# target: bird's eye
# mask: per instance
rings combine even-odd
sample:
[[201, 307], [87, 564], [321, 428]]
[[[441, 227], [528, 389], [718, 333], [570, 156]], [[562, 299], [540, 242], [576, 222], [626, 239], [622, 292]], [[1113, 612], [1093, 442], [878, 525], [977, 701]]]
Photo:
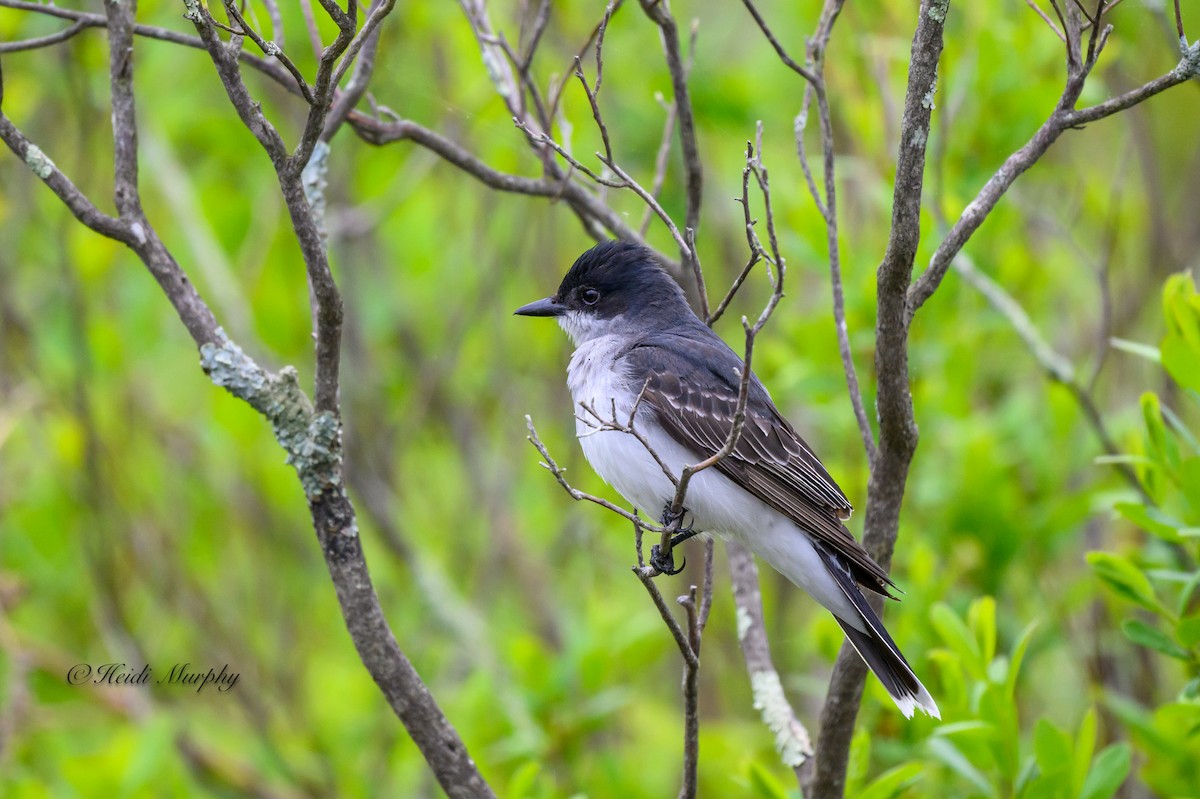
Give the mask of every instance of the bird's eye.
[[582, 293], [582, 299], [585, 304], [589, 306], [595, 305], [600, 300], [600, 293], [595, 289], [589, 288]]

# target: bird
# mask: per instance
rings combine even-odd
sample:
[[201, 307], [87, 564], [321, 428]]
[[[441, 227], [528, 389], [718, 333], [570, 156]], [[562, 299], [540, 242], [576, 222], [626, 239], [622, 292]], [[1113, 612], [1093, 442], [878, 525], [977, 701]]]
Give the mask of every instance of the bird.
[[[713, 466], [693, 474], [683, 504], [692, 521], [685, 529], [671, 510], [676, 487], [665, 470], [674, 475], [722, 450], [733, 427], [745, 360], [693, 313], [679, 284], [664, 270], [651, 250], [640, 244], [613, 239], [596, 244], [577, 258], [553, 295], [517, 308], [515, 315], [554, 318], [576, 345], [567, 369], [567, 382], [576, 412], [576, 433], [587, 461], [600, 477], [638, 509], [651, 514], [662, 508], [662, 524], [680, 523], [673, 544], [699, 533], [731, 539], [745, 546], [832, 613], [845, 634], [907, 719], [918, 709], [940, 719], [938, 708], [866, 599], [863, 588], [892, 599], [893, 581], [845, 527], [853, 506], [803, 438], [782, 415], [756, 375], [749, 378], [742, 431], [732, 451]], [[654, 560], [661, 554], [653, 550], [651, 563], [661, 571], [674, 572], [672, 561]]]

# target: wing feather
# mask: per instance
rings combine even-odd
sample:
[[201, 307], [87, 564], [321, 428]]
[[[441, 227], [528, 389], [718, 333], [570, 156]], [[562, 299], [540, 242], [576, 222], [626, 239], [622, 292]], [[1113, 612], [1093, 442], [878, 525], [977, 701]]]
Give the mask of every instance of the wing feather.
[[[804, 440], [780, 414], [760, 382], [752, 375], [743, 430], [733, 452], [714, 467], [845, 558], [859, 583], [887, 596], [892, 582], [842, 523], [853, 511], [849, 501]], [[643, 401], [666, 431], [678, 441], [706, 458], [722, 448], [732, 428], [738, 398], [741, 361], [723, 341], [704, 330], [675, 341], [665, 341], [666, 333], [631, 346], [622, 359], [632, 386], [645, 386]]]

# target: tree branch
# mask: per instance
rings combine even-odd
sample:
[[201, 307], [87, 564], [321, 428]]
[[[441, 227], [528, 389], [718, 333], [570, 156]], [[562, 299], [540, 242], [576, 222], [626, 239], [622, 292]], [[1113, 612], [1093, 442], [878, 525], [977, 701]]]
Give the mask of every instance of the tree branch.
[[[21, 0], [0, 0], [0, 6], [80, 22], [87, 28], [107, 28], [107, 20], [104, 15], [85, 12]], [[293, 93], [299, 94], [300, 90], [289, 78], [288, 74], [278, 62], [267, 59], [240, 49], [237, 54], [238, 59], [276, 82]], [[159, 27], [135, 23], [133, 30], [136, 36], [163, 41], [195, 49], [206, 50], [207, 46], [201, 39]]]
[[[342, 476], [341, 429], [336, 402], [336, 371], [325, 376], [333, 380], [332, 407], [314, 409], [298, 385], [294, 369], [286, 368], [275, 374], [263, 370], [220, 330], [213, 315], [141, 211], [137, 182], [136, 117], [132, 83], [133, 0], [107, 3], [113, 109], [116, 203], [121, 216], [118, 220], [101, 213], [48, 158], [0, 113], [0, 137], [62, 200], [77, 218], [90, 228], [133, 249], [159, 283], [200, 349], [202, 368], [214, 383], [251, 405], [267, 419], [300, 480], [349, 633], [364, 664], [425, 757], [441, 786], [452, 797], [493, 797], [463, 745], [394, 639], [375, 594], [359, 541], [354, 511], [347, 497]], [[195, 0], [189, 0], [188, 15], [196, 23], [239, 113], [273, 155], [284, 156], [278, 136], [251, 103], [237, 73], [236, 57], [217, 39], [212, 21]], [[305, 197], [288, 194], [289, 186], [280, 178], [292, 214]], [[318, 397], [321, 392], [321, 350], [318, 346]], [[312, 252], [312, 241], [301, 244], [307, 258]]]
[[[845, 315], [844, 293], [840, 254], [833, 130], [824, 74], [825, 53], [836, 21], [845, 0], [826, 0], [814, 34], [809, 40], [806, 66], [802, 67], [789, 55], [751, 0], [742, 1], [784, 65], [800, 75], [807, 82], [800, 111], [795, 121], [795, 135], [797, 154], [812, 198], [825, 223], [835, 330], [848, 391], [865, 452], [869, 462], [876, 457], [876, 443], [866, 411], [853, 357]], [[816, 95], [821, 142], [825, 191], [823, 199], [817, 187], [808, 161], [804, 138], [811, 98]]]
[[54, 45], [70, 39], [82, 31], [93, 26], [87, 20], [80, 20], [75, 22], [67, 28], [59, 32], [31, 39], [9, 42], [0, 42], [0, 54], [4, 54], [37, 49]]
[[[879, 450], [873, 461], [869, 480], [863, 544], [874, 559], [885, 569], [889, 567], [898, 531], [899, 516], [909, 468], [919, 437], [914, 419], [907, 360], [908, 328], [907, 293], [920, 235], [920, 214], [926, 147], [928, 141], [939, 57], [943, 46], [944, 24], [949, 7], [949, 0], [922, 0], [913, 40], [894, 190], [892, 225], [886, 252], [877, 273], [876, 375], [878, 380]], [[847, 641], [839, 653], [821, 715], [817, 743], [817, 759], [812, 785], [814, 796], [842, 796], [844, 789], [847, 758], [866, 673], [865, 664]]]
[[798, 780], [803, 784], [802, 773], [807, 763], [810, 768], [813, 749], [809, 734], [788, 702], [772, 659], [764, 621], [757, 568], [752, 554], [737, 542], [727, 541], [726, 547], [737, 614], [737, 634], [750, 679], [754, 708], [760, 712], [763, 721], [775, 737], [775, 745], [783, 763], [796, 771]]
[[[954, 258], [1011, 186], [1021, 175], [1035, 164], [1065, 131], [1106, 117], [1129, 108], [1200, 74], [1200, 41], [1184, 48], [1180, 62], [1172, 71], [1137, 88], [1097, 105], [1082, 109], [1074, 109], [1087, 74], [1069, 76], [1063, 93], [1055, 109], [1030, 140], [1010, 156], [966, 207], [936, 250], [927, 269], [909, 290], [909, 320], [939, 287]], [[1087, 70], [1093, 66], [1100, 53], [1099, 45]]]
[[[681, 51], [677, 25], [666, 0], [640, 0], [643, 11], [659, 28], [666, 62], [671, 78], [683, 159], [687, 200], [684, 228], [695, 234], [699, 227], [703, 187], [703, 172], [697, 141], [694, 115], [688, 87], [688, 69]], [[690, 266], [694, 275], [699, 275], [698, 257], [693, 248], [683, 247], [680, 255]], [[697, 277], [702, 320], [710, 314], [702, 281]]]

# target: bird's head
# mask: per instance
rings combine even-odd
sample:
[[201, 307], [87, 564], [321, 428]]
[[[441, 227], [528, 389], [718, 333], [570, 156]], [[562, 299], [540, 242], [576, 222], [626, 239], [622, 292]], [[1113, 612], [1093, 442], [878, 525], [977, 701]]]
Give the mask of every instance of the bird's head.
[[657, 330], [669, 328], [690, 320], [693, 315], [679, 286], [662, 268], [650, 250], [638, 244], [614, 240], [600, 243], [581, 255], [566, 274], [556, 294], [523, 306], [515, 311], [516, 315], [555, 317], [577, 345], [596, 337], [629, 330]]

